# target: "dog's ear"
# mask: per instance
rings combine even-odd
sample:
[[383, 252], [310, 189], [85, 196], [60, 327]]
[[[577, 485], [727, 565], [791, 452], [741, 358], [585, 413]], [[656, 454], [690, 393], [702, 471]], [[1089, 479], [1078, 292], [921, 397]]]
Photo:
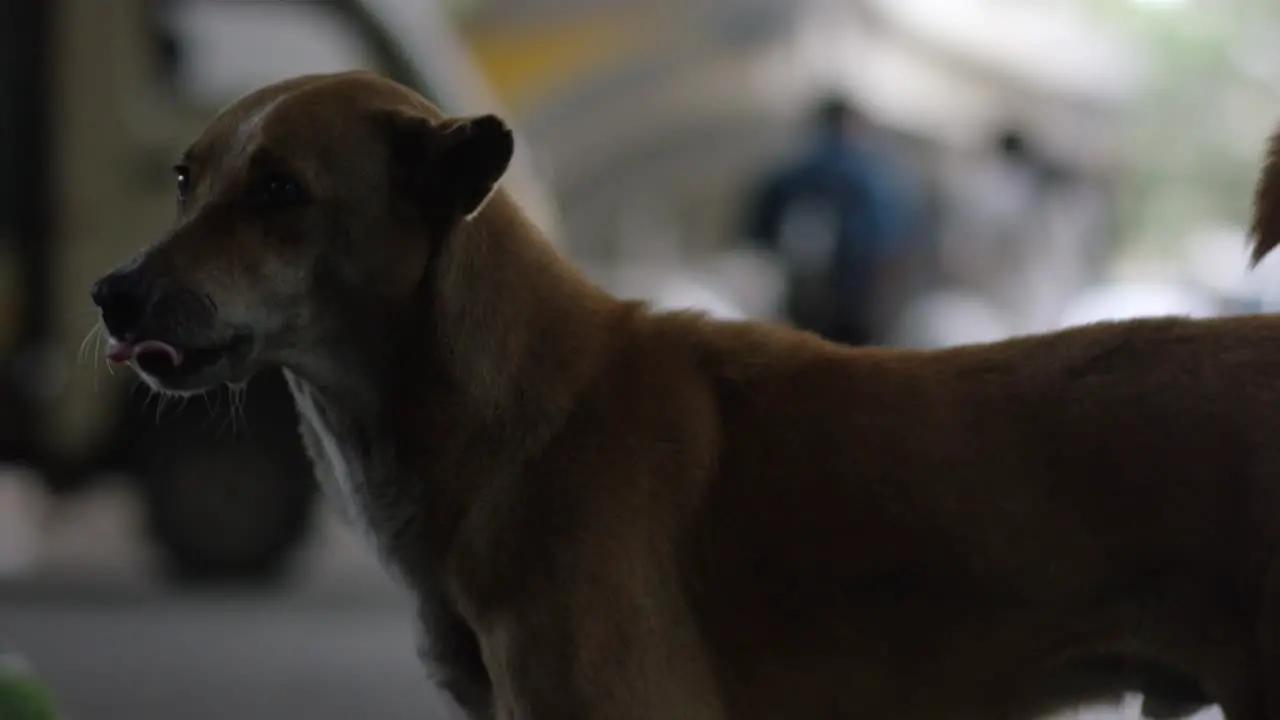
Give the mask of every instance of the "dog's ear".
[[1269, 140], [1262, 171], [1255, 190], [1251, 236], [1252, 243], [1251, 264], [1256, 265], [1274, 248], [1280, 244], [1280, 129]]
[[496, 115], [487, 115], [450, 121], [443, 136], [442, 163], [445, 184], [452, 188], [457, 210], [465, 217], [470, 217], [477, 213], [495, 190], [499, 181], [507, 171], [514, 154], [514, 136], [507, 124]]
[[393, 190], [409, 194], [407, 198], [419, 208], [446, 222], [454, 222], [461, 218], [470, 218], [479, 212], [508, 168], [514, 153], [514, 136], [506, 123], [495, 115], [483, 115], [475, 117], [451, 118], [434, 125], [428, 118], [413, 116], [396, 116], [391, 121], [390, 157]]

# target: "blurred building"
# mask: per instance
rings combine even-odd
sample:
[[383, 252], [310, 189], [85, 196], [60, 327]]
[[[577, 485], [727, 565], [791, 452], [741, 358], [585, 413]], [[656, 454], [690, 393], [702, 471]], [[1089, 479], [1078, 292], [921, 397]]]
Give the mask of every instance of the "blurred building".
[[[564, 3], [532, 0], [491, 0], [467, 5], [463, 14], [467, 37], [496, 89], [520, 116], [563, 209], [566, 246], [574, 256], [606, 277], [615, 269], [647, 263], [686, 266], [733, 243], [734, 222], [748, 181], [793, 144], [800, 114], [818, 94], [839, 87], [870, 109], [930, 185], [935, 206], [945, 205], [968, 171], [984, 162], [990, 140], [1002, 126], [1015, 123], [1081, 189], [1101, 198], [1116, 169], [1110, 165], [1123, 111], [1142, 85], [1140, 54], [1070, 3], [1034, 4], [992, 0], [702, 0], [695, 2]], [[1027, 252], [1061, 270], [1054, 274], [1041, 261], [1035, 285], [1063, 284], [1043, 301], [1051, 306], [1094, 273], [1112, 237], [1094, 227], [1083, 237]], [[937, 248], [917, 258], [912, 279], [901, 291], [900, 305], [938, 280]]]
[[[175, 480], [178, 462], [147, 455], [147, 447], [190, 449], [193, 434], [165, 444], [128, 434], [155, 410], [128, 396], [128, 382], [75, 360], [93, 318], [84, 290], [105, 267], [146, 244], [170, 222], [171, 163], [222, 104], [262, 84], [301, 73], [370, 67], [419, 89], [451, 113], [498, 111], [514, 120], [519, 153], [506, 183], [553, 240], [609, 289], [668, 307], [694, 305], [723, 316], [775, 317], [781, 277], [772, 259], [746, 250], [737, 235], [743, 196], [760, 172], [797, 142], [802, 114], [818, 96], [838, 89], [871, 113], [888, 141], [924, 181], [925, 239], [885, 306], [900, 344], [941, 344], [1054, 327], [1076, 295], [1105, 277], [1116, 246], [1163, 228], [1231, 225], [1205, 197], [1246, 195], [1236, 176], [1268, 99], [1266, 58], [1256, 32], [1249, 43], [1219, 30], [1269, 27], [1255, 8], [1213, 25], [1211, 51], [1166, 66], [1165, 85], [1153, 82], [1151, 47], [1103, 22], [1117, 4], [1068, 0], [47, 0], [13, 5], [0, 81], [13, 101], [0, 115], [0, 396], [11, 410], [0, 423], [0, 449], [73, 485], [107, 463], [169, 479], [146, 484], [149, 493], [193, 486]], [[1200, 118], [1194, 129], [1235, 163], [1208, 164], [1176, 140], [1178, 127], [1165, 119], [1171, 107]], [[1218, 109], [1170, 91], [1170, 68], [1211, 67], [1186, 81], [1219, 99], [1226, 119], [1216, 126], [1204, 119]], [[1010, 174], [992, 141], [1003, 130], [1015, 128], [1034, 148], [1034, 163]], [[1004, 196], [1027, 195], [1015, 232], [1000, 241], [983, 216]], [[1149, 222], [1145, 232], [1117, 221], [1118, 187], [1128, 187]], [[225, 536], [214, 512], [182, 542]], [[1251, 91], [1217, 94], [1215, 82], [1230, 67]], [[291, 407], [251, 400], [256, 413], [275, 406], [270, 428], [292, 423]], [[286, 498], [282, 516], [304, 512], [310, 496], [301, 490]], [[1161, 9], [1171, 29], [1192, 27], [1187, 10]], [[200, 523], [168, 521], [166, 533]]]

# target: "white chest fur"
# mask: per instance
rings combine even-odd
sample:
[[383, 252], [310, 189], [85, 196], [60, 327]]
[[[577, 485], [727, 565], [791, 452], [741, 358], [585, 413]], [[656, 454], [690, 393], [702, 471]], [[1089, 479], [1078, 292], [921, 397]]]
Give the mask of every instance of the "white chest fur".
[[336, 503], [348, 522], [367, 533], [371, 530], [366, 508], [368, 472], [367, 461], [350, 441], [349, 430], [342, 427], [311, 384], [286, 370], [284, 374], [294, 398], [299, 414], [304, 445], [313, 463], [318, 481], [332, 502]]

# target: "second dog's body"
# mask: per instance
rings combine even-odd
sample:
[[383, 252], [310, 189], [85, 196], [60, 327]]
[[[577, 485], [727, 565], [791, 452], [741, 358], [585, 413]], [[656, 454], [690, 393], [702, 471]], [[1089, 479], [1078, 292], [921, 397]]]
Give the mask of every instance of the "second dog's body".
[[299, 78], [252, 94], [224, 111], [188, 154], [179, 224], [157, 247], [95, 288], [117, 357], [133, 362], [151, 383], [174, 392], [243, 379], [261, 367], [284, 367], [303, 415], [303, 437], [322, 477], [347, 502], [421, 601], [428, 655], [442, 683], [474, 717], [513, 720], [884, 718], [903, 720], [1014, 720], [1129, 689], [1146, 689], [1170, 707], [1218, 700], [1231, 720], [1275, 720], [1277, 533], [1280, 523], [1280, 318], [1122, 322], [988, 345], [927, 353], [843, 348], [789, 329], [649, 311], [605, 295], [558, 256], [496, 185], [511, 155], [511, 136], [496, 118], [448, 119], [398, 85], [363, 74]]

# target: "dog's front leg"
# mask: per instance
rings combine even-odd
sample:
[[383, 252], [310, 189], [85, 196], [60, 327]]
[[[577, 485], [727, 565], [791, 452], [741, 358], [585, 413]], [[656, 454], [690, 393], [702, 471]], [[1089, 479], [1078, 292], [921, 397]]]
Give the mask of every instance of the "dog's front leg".
[[[616, 623], [581, 622], [583, 617], [605, 617], [578, 604], [576, 618], [556, 618], [552, 611], [530, 614], [500, 629], [481, 633], [485, 656], [493, 680], [496, 720], [724, 720], [721, 702], [697, 646], [673, 642], [669, 623], [632, 620], [623, 612], [615, 612]], [[610, 609], [624, 606], [623, 602], [609, 603]]]
[[491, 670], [494, 709], [493, 720], [639, 720], [657, 716], [637, 714], [636, 702], [625, 703], [611, 702], [618, 695], [606, 677], [602, 677], [600, 664], [582, 662], [582, 652], [571, 642], [565, 642], [572, 635], [547, 615], [529, 615], [525, 622], [495, 623], [481, 631], [484, 656]]
[[432, 679], [464, 712], [470, 720], [494, 720], [495, 715], [492, 683], [482, 658], [478, 642], [474, 634], [456, 613], [438, 605], [424, 603], [419, 610], [419, 627], [418, 650], [419, 657]]

